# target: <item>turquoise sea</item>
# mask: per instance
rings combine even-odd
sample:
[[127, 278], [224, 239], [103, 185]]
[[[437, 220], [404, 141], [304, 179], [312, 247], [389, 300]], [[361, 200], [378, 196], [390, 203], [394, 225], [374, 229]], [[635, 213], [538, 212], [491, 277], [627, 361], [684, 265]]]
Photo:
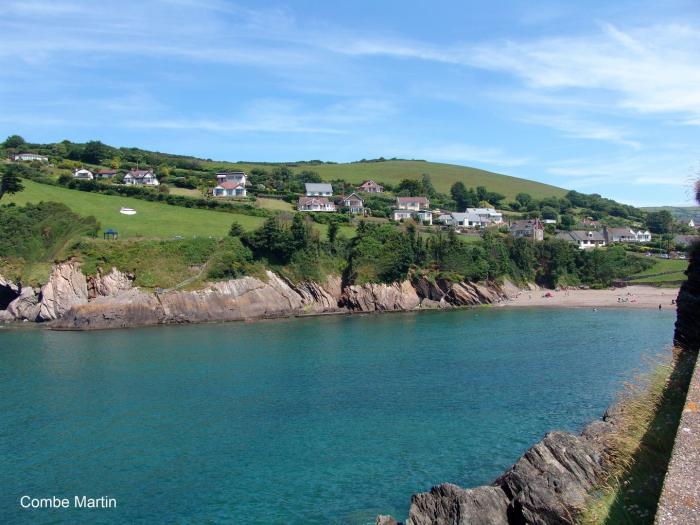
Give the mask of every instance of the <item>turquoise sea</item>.
[[[330, 317], [83, 333], [24, 328], [0, 328], [0, 523], [73, 524], [372, 523], [379, 512], [406, 518], [411, 494], [445, 481], [469, 486], [490, 482], [549, 430], [578, 430], [603, 412], [625, 380], [631, 379], [671, 343], [674, 313], [666, 310], [484, 309], [371, 316]], [[24, 494], [35, 498], [84, 496], [116, 498], [116, 509], [21, 509], [19, 500]]]

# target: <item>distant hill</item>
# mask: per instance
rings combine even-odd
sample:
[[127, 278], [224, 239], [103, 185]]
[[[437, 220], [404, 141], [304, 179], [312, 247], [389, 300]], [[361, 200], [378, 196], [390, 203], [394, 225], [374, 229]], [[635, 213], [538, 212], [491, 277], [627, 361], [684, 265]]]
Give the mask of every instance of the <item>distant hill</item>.
[[692, 218], [697, 224], [700, 223], [700, 206], [675, 207], [671, 206], [664, 206], [660, 207], [643, 207], [642, 210], [649, 212], [655, 212], [664, 210], [669, 211], [674, 218], [678, 220], [688, 220]]

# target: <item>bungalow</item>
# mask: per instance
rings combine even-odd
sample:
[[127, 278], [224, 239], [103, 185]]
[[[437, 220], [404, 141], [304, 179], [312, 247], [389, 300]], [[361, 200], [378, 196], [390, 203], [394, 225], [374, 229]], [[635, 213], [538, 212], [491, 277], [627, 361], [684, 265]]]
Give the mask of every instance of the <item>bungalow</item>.
[[398, 210], [414, 210], [412, 211], [427, 210], [429, 207], [429, 198], [422, 196], [418, 197], [397, 197], [397, 206]]
[[154, 174], [153, 170], [147, 170], [131, 169], [124, 177], [124, 183], [127, 185], [159, 186], [159, 182]]
[[332, 185], [328, 183], [305, 183], [305, 189], [307, 197], [318, 196], [331, 197], [333, 193]]
[[606, 245], [606, 241], [604, 236], [601, 232], [595, 231], [565, 231], [557, 233], [557, 238], [573, 243], [577, 244], [580, 249], [588, 249]]
[[438, 221], [446, 225], [458, 228], [481, 228], [484, 224], [478, 215], [471, 213], [465, 213], [451, 212], [453, 213], [440, 215]]
[[116, 176], [117, 174], [117, 170], [115, 169], [100, 169], [96, 171], [94, 175], [96, 179], [110, 179]]
[[300, 197], [297, 206], [297, 211], [322, 212], [335, 212], [336, 208], [335, 204], [331, 202], [325, 197]]
[[93, 180], [94, 176], [92, 172], [84, 168], [80, 168], [82, 169], [76, 169], [73, 174], [73, 177], [77, 179], [84, 180]]
[[525, 238], [537, 241], [542, 241], [544, 238], [544, 228], [541, 222], [537, 217], [536, 219], [511, 221], [510, 226], [510, 233], [515, 238]]
[[493, 208], [467, 208], [465, 212], [475, 214], [479, 216], [482, 222], [485, 226], [492, 224], [499, 224], [503, 223], [502, 213], [498, 212]]
[[246, 188], [247, 178], [245, 172], [239, 171], [231, 172], [223, 171], [216, 174], [217, 181], [217, 185], [213, 190], [213, 195], [216, 197], [245, 197], [247, 194]]
[[629, 228], [604, 228], [604, 235], [607, 243], [610, 244], [615, 242], [630, 243], [634, 243], [649, 242], [651, 239], [651, 233], [648, 231], [636, 230]]
[[349, 208], [352, 214], [364, 214], [364, 203], [363, 199], [359, 197], [356, 193], [353, 193], [347, 197], [343, 197], [342, 202], [343, 206]]
[[397, 209], [399, 210], [394, 210], [392, 216], [393, 220], [398, 221], [404, 220], [413, 219], [420, 223], [426, 223], [432, 226], [433, 222], [433, 213], [428, 210], [419, 210], [401, 209]]
[[361, 184], [357, 189], [362, 192], [373, 193], [384, 193], [384, 187], [378, 184], [372, 180], [367, 180]]
[[33, 161], [48, 162], [48, 157], [33, 153], [21, 153], [13, 156], [13, 161]]

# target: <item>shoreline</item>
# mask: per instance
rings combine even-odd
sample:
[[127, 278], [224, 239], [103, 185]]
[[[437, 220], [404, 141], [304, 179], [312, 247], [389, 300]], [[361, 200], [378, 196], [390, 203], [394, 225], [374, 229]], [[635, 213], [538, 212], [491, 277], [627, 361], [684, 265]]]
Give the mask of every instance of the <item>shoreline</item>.
[[619, 308], [652, 309], [676, 309], [676, 301], [680, 288], [662, 288], [645, 285], [634, 285], [629, 287], [596, 290], [592, 289], [560, 290], [556, 291], [544, 289], [529, 291], [522, 291], [514, 298], [503, 301], [496, 306], [517, 308], [526, 307], [563, 308]]

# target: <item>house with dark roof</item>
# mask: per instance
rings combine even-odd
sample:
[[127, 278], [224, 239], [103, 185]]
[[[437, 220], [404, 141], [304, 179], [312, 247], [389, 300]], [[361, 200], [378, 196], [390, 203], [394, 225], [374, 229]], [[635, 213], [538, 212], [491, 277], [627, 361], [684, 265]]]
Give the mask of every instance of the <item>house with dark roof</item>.
[[440, 214], [437, 221], [447, 226], [452, 226], [456, 228], [467, 228], [471, 229], [484, 227], [484, 223], [478, 214], [471, 213], [450, 212], [452, 213]]
[[558, 232], [556, 236], [558, 238], [576, 244], [581, 249], [589, 249], [604, 246], [606, 245], [605, 236], [600, 231], [566, 231]]
[[617, 228], [609, 228], [605, 227], [603, 232], [607, 243], [610, 244], [615, 242], [628, 243], [634, 243], [649, 242], [651, 239], [651, 234], [649, 231], [637, 230], [627, 227]]
[[13, 161], [33, 161], [48, 162], [48, 157], [34, 153], [21, 153], [13, 156]]
[[511, 221], [509, 228], [511, 235], [515, 238], [525, 238], [538, 241], [542, 241], [544, 238], [544, 228], [542, 222], [537, 218], [533, 219]]
[[124, 177], [124, 184], [128, 185], [151, 186], [158, 186], [159, 183], [152, 169], [145, 170], [137, 169], [131, 169]]
[[96, 179], [110, 179], [116, 176], [117, 174], [117, 170], [115, 169], [100, 169], [96, 171], [94, 175]]
[[343, 206], [349, 208], [352, 214], [364, 214], [364, 200], [355, 193], [352, 194], [342, 197], [342, 202]]

